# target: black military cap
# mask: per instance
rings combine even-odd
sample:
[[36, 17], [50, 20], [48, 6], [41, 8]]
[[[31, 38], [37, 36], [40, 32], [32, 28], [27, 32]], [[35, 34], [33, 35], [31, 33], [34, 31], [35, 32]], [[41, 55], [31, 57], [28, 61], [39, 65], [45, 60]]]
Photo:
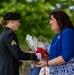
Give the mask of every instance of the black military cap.
[[12, 12], [7, 12], [3, 17], [4, 20], [17, 20], [21, 18], [21, 17], [20, 13]]

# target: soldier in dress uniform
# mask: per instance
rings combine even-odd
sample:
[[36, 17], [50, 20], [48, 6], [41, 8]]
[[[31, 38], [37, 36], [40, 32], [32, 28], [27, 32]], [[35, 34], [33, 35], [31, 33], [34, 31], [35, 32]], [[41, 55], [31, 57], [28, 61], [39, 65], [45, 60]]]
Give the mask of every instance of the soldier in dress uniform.
[[22, 51], [21, 50], [19, 46], [18, 40], [16, 34], [15, 35], [14, 30], [18, 30], [18, 29], [20, 25], [20, 20], [21, 16], [20, 13], [12, 12], [8, 12], [3, 16], [2, 25], [6, 26], [5, 27], [3, 31], [0, 35], [0, 75], [19, 75], [19, 69], [18, 60], [36, 60], [40, 59], [42, 54], [36, 53], [38, 54], [26, 53]]

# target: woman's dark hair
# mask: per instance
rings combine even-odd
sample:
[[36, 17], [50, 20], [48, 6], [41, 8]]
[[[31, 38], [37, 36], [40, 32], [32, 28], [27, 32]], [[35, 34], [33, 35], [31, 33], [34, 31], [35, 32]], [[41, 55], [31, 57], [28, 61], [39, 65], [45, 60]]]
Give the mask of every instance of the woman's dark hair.
[[49, 14], [49, 18], [51, 19], [51, 15], [53, 15], [53, 16], [56, 20], [61, 30], [63, 30], [65, 28], [70, 28], [74, 29], [72, 22], [71, 23], [70, 18], [64, 11], [60, 10], [57, 10], [59, 11], [54, 11]]

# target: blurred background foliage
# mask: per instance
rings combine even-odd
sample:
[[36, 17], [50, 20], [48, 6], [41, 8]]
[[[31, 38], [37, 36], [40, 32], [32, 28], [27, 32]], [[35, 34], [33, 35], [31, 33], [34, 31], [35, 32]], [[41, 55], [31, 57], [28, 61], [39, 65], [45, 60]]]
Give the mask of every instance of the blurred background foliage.
[[[58, 10], [60, 9], [65, 11], [71, 18], [72, 22], [74, 22], [74, 17], [73, 19], [74, 15], [74, 7], [73, 3], [74, 5], [74, 0], [56, 0], [54, 3], [54, 0], [0, 0], [0, 22], [1, 22], [3, 14], [4, 14], [9, 11], [11, 11], [20, 12], [22, 17], [21, 18], [21, 25], [18, 31], [16, 31], [17, 37], [18, 35], [19, 42], [20, 44], [24, 44], [24, 43], [26, 44], [25, 38], [27, 34], [33, 35], [37, 37], [40, 37], [38, 36], [43, 35], [49, 42], [50, 44], [52, 37], [53, 39], [53, 37], [55, 33], [55, 32], [52, 31], [50, 26], [49, 23], [50, 19], [49, 21], [49, 13], [53, 10]], [[2, 32], [3, 27], [0, 26], [0, 32]]]
[[[52, 31], [50, 26], [49, 23], [50, 19], [49, 18], [49, 13], [53, 10], [63, 10], [70, 16], [71, 20], [73, 23], [74, 25], [74, 0], [0, 0], [0, 22], [1, 22], [3, 14], [4, 14], [9, 11], [11, 11], [20, 12], [22, 17], [21, 18], [21, 25], [18, 31], [15, 31], [15, 32], [17, 35], [20, 45], [23, 51], [25, 48], [25, 50], [28, 49], [26, 45], [27, 45], [26, 41], [25, 39], [27, 34], [33, 35], [37, 37], [41, 36], [42, 35], [47, 39], [49, 43], [51, 43], [51, 39], [52, 39], [56, 32], [54, 32]], [[0, 26], [0, 33], [2, 32], [3, 28], [4, 27]], [[25, 75], [27, 75], [26, 72]]]

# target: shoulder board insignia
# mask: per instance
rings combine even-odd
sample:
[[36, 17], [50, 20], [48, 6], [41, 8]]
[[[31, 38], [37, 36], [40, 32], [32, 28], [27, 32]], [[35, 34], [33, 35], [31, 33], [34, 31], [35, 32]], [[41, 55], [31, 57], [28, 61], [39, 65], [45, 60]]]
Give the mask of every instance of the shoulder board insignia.
[[9, 32], [10, 33], [13, 31], [10, 29]]

